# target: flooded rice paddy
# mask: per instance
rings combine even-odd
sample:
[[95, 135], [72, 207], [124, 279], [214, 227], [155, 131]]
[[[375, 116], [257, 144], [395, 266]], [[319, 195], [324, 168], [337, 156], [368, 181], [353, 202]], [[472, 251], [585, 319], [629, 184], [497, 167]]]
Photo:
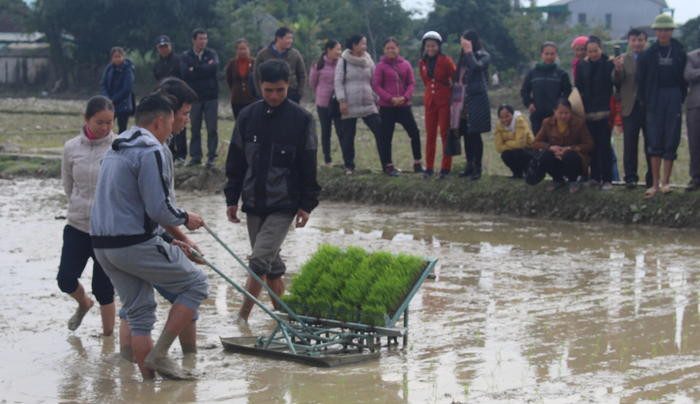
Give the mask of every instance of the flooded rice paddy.
[[[170, 354], [203, 375], [195, 382], [156, 381], [143, 383], [135, 366], [119, 359], [117, 337], [102, 337], [98, 311], [94, 307], [78, 330], [70, 333], [65, 324], [75, 308], [72, 300], [58, 290], [55, 280], [60, 251], [65, 203], [58, 180], [0, 180], [0, 265], [3, 283], [0, 299], [0, 397], [1, 402], [129, 402], [360, 403], [512, 403], [527, 402], [564, 403], [699, 402], [700, 398], [700, 237], [697, 231], [536, 221], [384, 206], [324, 203], [313, 213], [309, 227], [291, 232], [282, 250], [292, 276], [320, 243], [404, 252], [440, 259], [435, 280], [428, 280], [410, 304], [409, 345], [404, 349], [384, 350], [379, 360], [332, 369], [320, 369], [300, 364], [223, 352], [218, 337], [244, 334], [233, 322], [242, 296], [209, 269], [210, 296], [202, 306], [198, 328], [199, 353], [195, 359], [183, 357], [177, 342]], [[180, 206], [202, 214], [210, 227], [243, 256], [250, 251], [245, 226], [227, 223], [223, 195], [179, 193]], [[209, 235], [200, 230], [191, 235], [210, 260], [242, 284], [246, 274]], [[254, 334], [267, 334], [275, 324], [256, 308], [249, 324]], [[155, 336], [161, 329], [170, 304], [160, 299]], [[89, 266], [81, 281], [89, 290]]]

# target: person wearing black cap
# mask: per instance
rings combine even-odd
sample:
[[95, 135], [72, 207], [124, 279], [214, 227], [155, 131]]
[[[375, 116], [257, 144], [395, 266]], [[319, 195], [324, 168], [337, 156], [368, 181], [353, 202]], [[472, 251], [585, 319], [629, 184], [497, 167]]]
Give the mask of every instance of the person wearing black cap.
[[[169, 77], [173, 77], [182, 78], [180, 67], [180, 58], [173, 50], [170, 38], [166, 35], [161, 35], [157, 38], [156, 45], [156, 49], [159, 55], [158, 59], [153, 68], [153, 73], [155, 78], [158, 83]], [[175, 163], [179, 165], [184, 163], [187, 156], [187, 147], [186, 128], [183, 128], [181, 132], [174, 135], [169, 141], [169, 147], [173, 155]]]

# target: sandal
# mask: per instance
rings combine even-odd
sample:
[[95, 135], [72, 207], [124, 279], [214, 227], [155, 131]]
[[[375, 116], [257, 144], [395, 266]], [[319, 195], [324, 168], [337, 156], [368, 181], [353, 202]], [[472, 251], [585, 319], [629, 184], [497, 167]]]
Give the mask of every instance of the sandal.
[[660, 189], [663, 194], [668, 194], [672, 192], [672, 190], [670, 184], [664, 184], [666, 185], [662, 185]]
[[644, 194], [644, 197], [648, 199], [654, 197], [655, 195], [659, 190], [659, 188], [657, 187], [651, 187], [647, 189]]

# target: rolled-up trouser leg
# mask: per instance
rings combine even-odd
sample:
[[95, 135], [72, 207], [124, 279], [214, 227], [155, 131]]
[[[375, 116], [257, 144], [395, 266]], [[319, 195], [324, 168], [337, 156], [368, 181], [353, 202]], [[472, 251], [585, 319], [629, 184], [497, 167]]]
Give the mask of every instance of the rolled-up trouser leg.
[[158, 236], [139, 244], [122, 248], [108, 249], [95, 249], [95, 254], [103, 268], [112, 281], [119, 294], [125, 309], [132, 335], [147, 335], [152, 330], [155, 319], [155, 310], [156, 306], [151, 285], [155, 284], [176, 296], [174, 303], [179, 303], [195, 311], [208, 294], [208, 287], [206, 275], [192, 264], [178, 247], [166, 243]]
[[294, 215], [286, 213], [274, 213], [263, 216], [248, 213], [247, 216], [247, 223], [252, 252], [249, 258], [250, 268], [259, 276], [265, 276], [269, 279], [275, 279], [281, 277], [286, 271], [286, 267], [281, 259], [280, 254], [281, 246], [294, 219]]

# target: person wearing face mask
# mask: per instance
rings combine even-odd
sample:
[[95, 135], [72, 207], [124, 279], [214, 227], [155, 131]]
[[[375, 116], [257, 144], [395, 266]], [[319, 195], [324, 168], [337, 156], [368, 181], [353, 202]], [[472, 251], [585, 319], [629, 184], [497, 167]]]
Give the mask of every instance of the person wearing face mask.
[[134, 113], [135, 105], [134, 97], [132, 92], [133, 84], [135, 79], [134, 66], [132, 62], [126, 58], [124, 49], [120, 47], [113, 47], [110, 51], [111, 62], [105, 69], [100, 81], [100, 94], [110, 99], [114, 105], [115, 109], [115, 115], [119, 133], [123, 132], [127, 129], [129, 117]]
[[94, 255], [89, 233], [90, 211], [93, 203], [100, 162], [116, 137], [112, 130], [114, 115], [114, 107], [112, 102], [104, 96], [94, 96], [88, 100], [84, 115], [85, 123], [79, 135], [67, 141], [64, 146], [61, 168], [62, 183], [68, 200], [67, 223], [63, 231], [63, 244], [57, 279], [58, 285], [61, 291], [70, 295], [79, 304], [76, 312], [68, 321], [69, 330], [74, 331], [79, 327], [85, 315], [94, 304], [79, 281], [88, 259], [93, 259], [92, 292], [100, 305], [104, 337], [112, 335], [115, 323], [114, 288]]
[[530, 113], [530, 120], [533, 132], [537, 133], [540, 128], [542, 120], [552, 115], [554, 110], [554, 106], [560, 98], [568, 98], [572, 90], [571, 82], [567, 73], [556, 64], [557, 56], [557, 46], [552, 42], [545, 42], [541, 47], [541, 61], [536, 64], [528, 73], [522, 85], [520, 93], [524, 104], [528, 109]]
[[393, 166], [392, 149], [392, 141], [396, 123], [401, 124], [411, 140], [411, 148], [413, 156], [413, 172], [422, 174], [420, 135], [419, 130], [412, 113], [411, 104], [415, 81], [411, 64], [399, 55], [400, 50], [397, 38], [391, 37], [384, 41], [384, 55], [376, 67], [372, 80], [372, 87], [379, 98], [379, 111], [381, 119], [382, 137], [384, 144], [385, 160]]
[[586, 45], [587, 59], [578, 64], [575, 84], [581, 95], [585, 111], [585, 117], [588, 130], [593, 139], [595, 146], [592, 157], [591, 170], [591, 178], [594, 183], [600, 185], [600, 189], [604, 191], [611, 190], [613, 173], [612, 167], [613, 155], [611, 141], [611, 128], [609, 123], [610, 109], [610, 100], [613, 94], [612, 73], [614, 66], [611, 60], [603, 53], [601, 40], [597, 37], [590, 36]]
[[[620, 96], [624, 146], [623, 147], [624, 182], [629, 189], [635, 188], [639, 178], [637, 173], [638, 161], [638, 147], [640, 130], [646, 133], [645, 114], [644, 108], [640, 104], [637, 98], [637, 85], [635, 79], [639, 55], [644, 51], [647, 43], [647, 36], [645, 32], [637, 29], [631, 29], [628, 34], [628, 52], [615, 57], [614, 62], [615, 68], [612, 74], [613, 83], [618, 86]], [[649, 158], [647, 155], [647, 172], [646, 177], [647, 187], [651, 187], [651, 175]], [[646, 154], [646, 139], [645, 142], [645, 156]]]
[[451, 58], [443, 54], [441, 50], [442, 38], [438, 32], [430, 31], [423, 35], [421, 58], [419, 62], [419, 71], [425, 87], [423, 99], [425, 114], [426, 140], [426, 168], [424, 172], [424, 178], [429, 178], [433, 175], [438, 128], [443, 149], [443, 154], [438, 179], [443, 179], [450, 173], [453, 157], [445, 154], [445, 147], [449, 130], [450, 120], [450, 93], [452, 82], [452, 77], [456, 69], [455, 65]]
[[[645, 191], [645, 197], [651, 198], [659, 191], [666, 193], [671, 192], [670, 179], [674, 161], [677, 157], [677, 149], [680, 143], [682, 119], [682, 106], [687, 94], [687, 83], [683, 75], [687, 60], [687, 55], [682, 44], [672, 37], [673, 31], [677, 26], [670, 15], [662, 14], [657, 16], [652, 26], [657, 36], [657, 42], [641, 54], [638, 60], [636, 78], [638, 88], [637, 96], [646, 110], [646, 123], [647, 151], [650, 157], [653, 182], [651, 187]], [[662, 160], [664, 169], [663, 178], [661, 178], [661, 170]]]
[[576, 193], [580, 188], [577, 178], [587, 171], [591, 159], [589, 154], [593, 149], [593, 142], [584, 120], [572, 114], [572, 107], [569, 101], [565, 99], [560, 99], [555, 108], [554, 115], [544, 120], [541, 128], [530, 148], [544, 151], [540, 161], [546, 172], [552, 176], [554, 182], [546, 188], [550, 191], [555, 191], [565, 186], [568, 180], [570, 193]]
[[532, 157], [531, 145], [534, 141], [534, 136], [525, 118], [519, 111], [515, 111], [513, 107], [504, 103], [498, 108], [497, 113], [499, 120], [496, 125], [496, 129], [494, 134], [495, 150], [501, 154], [502, 161], [512, 170], [512, 179], [519, 179], [523, 178], [527, 166]]
[[321, 128], [321, 140], [325, 166], [330, 167], [332, 162], [331, 153], [331, 136], [332, 128], [334, 125], [339, 141], [342, 139], [340, 130], [341, 124], [340, 115], [336, 105], [336, 111], [331, 108], [331, 104], [334, 92], [334, 87], [335, 71], [342, 52], [342, 47], [340, 43], [331, 39], [326, 42], [324, 46], [323, 53], [317, 62], [311, 67], [309, 78], [309, 84], [312, 91], [314, 93], [318, 116]]

